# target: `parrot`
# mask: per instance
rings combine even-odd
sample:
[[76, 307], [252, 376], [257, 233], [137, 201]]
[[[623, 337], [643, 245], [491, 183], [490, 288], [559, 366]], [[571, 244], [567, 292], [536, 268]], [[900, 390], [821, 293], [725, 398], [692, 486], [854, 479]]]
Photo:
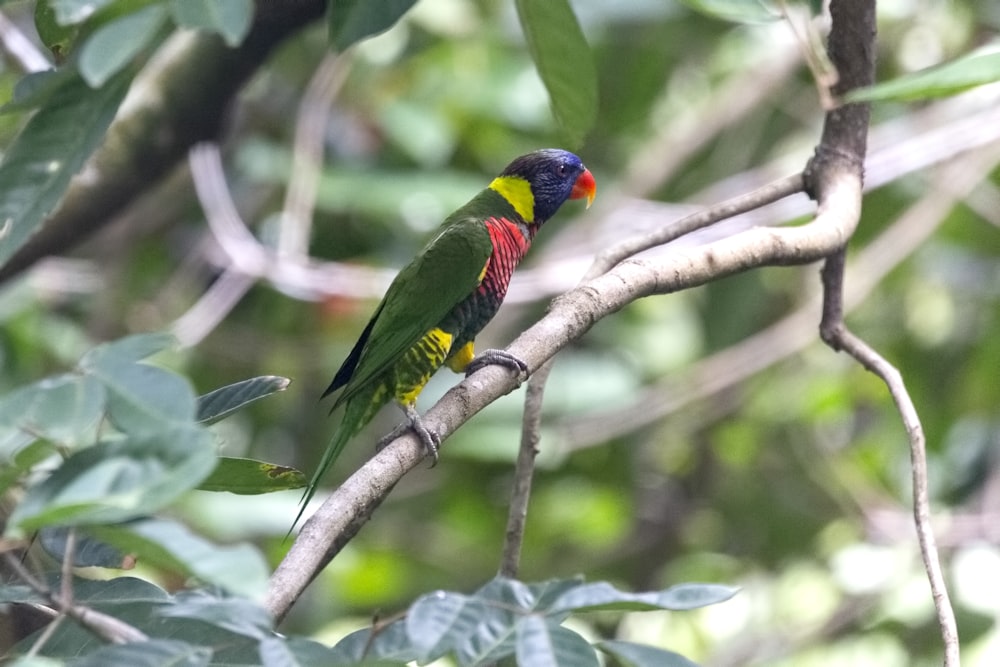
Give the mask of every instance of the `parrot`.
[[586, 199], [588, 209], [596, 194], [596, 180], [577, 155], [561, 149], [541, 149], [515, 158], [487, 187], [446, 218], [431, 241], [397, 274], [353, 347], [321, 398], [342, 389], [330, 412], [344, 407], [343, 415], [303, 495], [297, 523], [323, 477], [348, 442], [389, 402], [394, 401], [402, 408], [407, 420], [379, 442], [383, 445], [412, 428], [436, 464], [440, 437], [424, 425], [414, 405], [427, 380], [444, 364], [457, 373], [469, 375], [487, 365], [500, 364], [526, 376], [527, 364], [505, 350], [486, 350], [475, 355], [474, 338], [496, 314], [506, 294], [512, 274], [539, 229], [569, 199]]

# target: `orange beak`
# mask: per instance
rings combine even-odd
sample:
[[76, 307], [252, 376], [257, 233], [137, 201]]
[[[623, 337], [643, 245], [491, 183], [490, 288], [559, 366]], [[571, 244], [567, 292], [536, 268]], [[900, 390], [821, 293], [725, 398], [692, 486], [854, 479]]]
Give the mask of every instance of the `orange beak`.
[[583, 172], [577, 179], [571, 191], [570, 198], [574, 199], [587, 198], [587, 209], [591, 205], [596, 195], [596, 182], [591, 172], [585, 168]]

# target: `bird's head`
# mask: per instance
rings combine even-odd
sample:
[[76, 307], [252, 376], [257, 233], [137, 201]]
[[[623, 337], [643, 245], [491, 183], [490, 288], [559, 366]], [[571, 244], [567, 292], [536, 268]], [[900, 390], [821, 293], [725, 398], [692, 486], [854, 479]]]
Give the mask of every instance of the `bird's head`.
[[543, 149], [515, 158], [489, 186], [499, 192], [509, 201], [531, 227], [536, 229], [553, 215], [567, 199], [586, 198], [588, 208], [596, 195], [596, 185], [593, 175], [575, 154], [559, 149]]

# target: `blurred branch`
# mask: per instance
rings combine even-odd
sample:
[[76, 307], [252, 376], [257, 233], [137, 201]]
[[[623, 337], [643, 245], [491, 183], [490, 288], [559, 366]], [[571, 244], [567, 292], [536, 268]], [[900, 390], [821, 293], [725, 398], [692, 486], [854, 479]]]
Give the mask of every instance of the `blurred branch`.
[[296, 0], [280, 3], [257, 1], [253, 26], [243, 43], [237, 48], [228, 48], [219, 36], [193, 31], [178, 31], [160, 48], [133, 83], [104, 142], [84, 167], [85, 178], [75, 177], [60, 206], [34, 237], [0, 268], [0, 282], [8, 280], [46, 256], [64, 252], [113, 219], [115, 215], [171, 170], [194, 144], [217, 136], [232, 98], [281, 41], [305, 25], [321, 17], [327, 4], [321, 0]]
[[310, 81], [299, 108], [294, 141], [292, 168], [282, 213], [277, 246], [279, 258], [291, 257], [299, 259], [307, 257], [314, 208], [322, 167], [325, 142], [324, 137], [329, 118], [331, 105], [346, 79], [350, 68], [349, 59], [341, 54], [331, 52], [324, 57]]
[[27, 73], [41, 71], [49, 69], [53, 66], [49, 58], [21, 31], [19, 27], [0, 11], [0, 47], [3, 51], [22, 71]]
[[[30, 588], [38, 595], [48, 601], [49, 605], [33, 604], [34, 608], [57, 619], [62, 615], [70, 617], [86, 629], [107, 642], [118, 644], [132, 642], [145, 641], [149, 639], [143, 632], [131, 625], [115, 617], [81, 605], [72, 604], [72, 598], [53, 592], [43, 583], [34, 577], [13, 553], [5, 552], [3, 556], [9, 568]], [[64, 573], [66, 568], [64, 563]]]

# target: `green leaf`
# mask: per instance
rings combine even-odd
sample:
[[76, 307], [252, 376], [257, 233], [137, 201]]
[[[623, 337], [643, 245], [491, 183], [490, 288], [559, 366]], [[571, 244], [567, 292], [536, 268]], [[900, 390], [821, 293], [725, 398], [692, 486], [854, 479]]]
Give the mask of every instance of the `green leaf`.
[[213, 651], [209, 648], [171, 639], [150, 639], [149, 641], [105, 646], [72, 662], [75, 667], [105, 667], [109, 665], [127, 665], [131, 667], [199, 667], [211, 664]]
[[262, 607], [245, 598], [220, 598], [198, 591], [178, 592], [173, 604], [162, 607], [159, 611], [159, 615], [165, 617], [179, 617], [197, 619], [207, 622], [235, 633], [261, 640], [272, 635], [273, 621], [269, 613]]
[[110, 420], [122, 431], [135, 434], [156, 433], [167, 425], [194, 423], [196, 400], [194, 392], [186, 379], [169, 371], [142, 363], [109, 363], [89, 370], [108, 390], [108, 412]]
[[147, 358], [174, 345], [176, 340], [171, 334], [162, 332], [154, 332], [127, 336], [117, 340], [102, 344], [89, 351], [80, 361], [80, 366], [84, 368], [99, 366], [110, 361], [125, 361], [136, 362]]
[[108, 390], [108, 412], [111, 419], [120, 430], [135, 434], [155, 433], [170, 424], [188, 424], [194, 422], [196, 407], [194, 392], [185, 378], [160, 368], [135, 361], [146, 357], [164, 347], [164, 343], [173, 339], [161, 334], [129, 338], [96, 348], [87, 353], [80, 363], [81, 369], [99, 380]]
[[49, 525], [65, 526], [106, 522], [121, 522], [154, 512], [173, 501], [181, 494], [196, 487], [209, 473], [215, 464], [213, 436], [203, 429], [190, 426], [169, 428], [154, 434], [101, 443], [73, 454], [47, 478], [29, 489], [10, 517], [10, 524], [28, 532]]
[[[123, 566], [124, 557], [121, 551], [103, 541], [96, 539], [77, 530], [73, 555], [73, 564], [78, 567], [92, 567], [119, 568]], [[38, 533], [38, 539], [44, 550], [58, 562], [62, 562], [65, 558], [68, 535], [70, 529], [62, 527], [52, 528], [42, 528]]]
[[250, 545], [223, 546], [212, 543], [193, 533], [180, 523], [164, 519], [145, 518], [127, 523], [87, 527], [87, 532], [124, 552], [136, 555], [139, 561], [177, 572], [223, 588], [228, 591], [249, 596], [259, 595], [265, 588], [269, 569], [259, 552]]
[[60, 23], [57, 19], [57, 15], [50, 2], [44, 0], [40, 0], [35, 4], [34, 21], [36, 31], [43, 44], [53, 55], [58, 63], [69, 53], [70, 47], [78, 32], [77, 28]]
[[626, 667], [698, 667], [695, 663], [680, 655], [670, 651], [649, 646], [622, 641], [603, 641], [596, 645], [599, 649], [614, 656]]
[[47, 601], [30, 587], [22, 584], [0, 584], [0, 603], [44, 603]]
[[246, 36], [252, 24], [254, 9], [253, 0], [172, 0], [171, 9], [174, 19], [178, 25], [188, 28], [200, 29], [219, 34], [230, 47], [238, 46]]
[[517, 665], [530, 665], [534, 667], [601, 667], [594, 648], [579, 634], [536, 615], [522, 617], [517, 625], [516, 644]]
[[372, 636], [371, 628], [365, 628], [347, 635], [333, 649], [338, 663], [357, 664], [374, 667], [380, 665], [405, 665], [418, 659], [411, 645], [411, 640], [402, 621], [395, 621], [380, 629]]
[[680, 0], [680, 2], [693, 10], [710, 17], [732, 22], [748, 24], [756, 24], [776, 21], [782, 18], [781, 12], [776, 9], [772, 3], [765, 0]]
[[980, 49], [948, 63], [894, 79], [877, 85], [852, 91], [844, 97], [846, 101], [851, 102], [896, 100], [901, 101], [909, 101], [942, 97], [956, 94], [971, 88], [1000, 80], [1000, 51], [994, 46], [988, 49]]
[[90, 35], [82, 45], [78, 65], [81, 76], [92, 88], [99, 88], [110, 78], [127, 66], [137, 54], [150, 45], [167, 20], [167, 7], [161, 4], [152, 4], [102, 25]]
[[693, 609], [725, 601], [729, 599], [738, 592], [737, 588], [713, 584], [681, 584], [659, 592], [629, 593], [620, 591], [607, 582], [597, 582], [579, 586], [563, 594], [554, 602], [550, 611], [569, 611], [574, 612], [604, 610], [648, 610], [659, 609], [680, 611]]
[[0, 169], [0, 264], [5, 263], [30, 236], [61, 199], [71, 179], [102, 140], [128, 87], [130, 77], [124, 74], [113, 78], [98, 90], [91, 89], [79, 78], [68, 79], [51, 92], [45, 107], [35, 113], [13, 143], [5, 151]]
[[308, 477], [296, 469], [266, 462], [242, 458], [220, 457], [218, 464], [209, 477], [198, 486], [199, 490], [218, 492], [227, 492], [244, 495], [253, 495], [278, 491], [303, 488], [307, 485]]
[[453, 652], [461, 664], [476, 664], [498, 660], [514, 653], [516, 625], [519, 614], [533, 609], [537, 600], [529, 587], [519, 581], [496, 577], [471, 596], [455, 593], [440, 591], [421, 597], [411, 608], [406, 618], [406, 632], [421, 661], [427, 661]]
[[198, 398], [196, 420], [203, 423], [213, 423], [220, 420], [251, 403], [274, 393], [284, 391], [291, 383], [290, 379], [278, 376], [259, 376], [214, 390]]
[[570, 147], [579, 146], [595, 122], [597, 110], [597, 76], [591, 52], [575, 16], [567, 0], [516, 0], [516, 5], [529, 50], [543, 82], [548, 90], [554, 115], [562, 130]]
[[[8, 113], [26, 111], [42, 107], [58, 92], [64, 87], [80, 84], [79, 74], [74, 70], [67, 67], [55, 70], [46, 70], [27, 74], [16, 82], [11, 100], [0, 107], [0, 113]], [[85, 86], [84, 90], [91, 90]]]
[[46, 379], [22, 388], [0, 398], [0, 457], [9, 457], [13, 455], [22, 434], [29, 434], [31, 439], [46, 438], [57, 443], [69, 445], [95, 441], [96, 428], [105, 411], [105, 394], [103, 386], [92, 377], [67, 374]]
[[[357, 661], [348, 661], [340, 659], [337, 652], [318, 642], [298, 637], [292, 637], [284, 638], [271, 636], [263, 639], [259, 646], [260, 663], [265, 667], [311, 667], [317, 665], [323, 665], [329, 667], [336, 667], [341, 665], [356, 664]], [[405, 665], [405, 661], [396, 664]], [[373, 664], [370, 660], [367, 665]]]
[[416, 0], [382, 0], [376, 3], [369, 0], [333, 0], [329, 3], [327, 17], [331, 46], [338, 51], [342, 51], [361, 40], [388, 30], [415, 4]]
[[13, 456], [12, 463], [0, 465], [0, 493], [4, 492], [36, 465], [56, 454], [56, 451], [52, 444], [46, 441], [37, 441], [22, 448]]

